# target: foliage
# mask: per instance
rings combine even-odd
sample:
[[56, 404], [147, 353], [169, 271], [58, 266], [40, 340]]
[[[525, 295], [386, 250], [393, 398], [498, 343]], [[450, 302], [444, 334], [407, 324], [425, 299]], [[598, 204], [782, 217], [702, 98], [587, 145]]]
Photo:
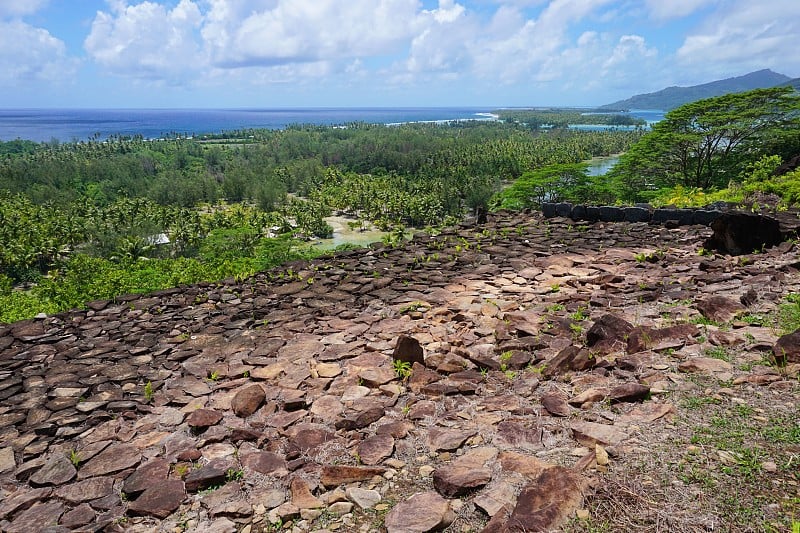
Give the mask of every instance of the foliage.
[[602, 203], [609, 200], [613, 195], [603, 184], [605, 180], [601, 177], [592, 177], [587, 175], [587, 166], [584, 162], [576, 164], [553, 164], [524, 174], [510, 186], [496, 195], [492, 201], [493, 206], [504, 209], [538, 208], [543, 202], [561, 202], [565, 201], [577, 203], [597, 202]]
[[621, 196], [625, 201], [648, 199], [650, 192], [678, 185], [691, 188], [707, 189], [724, 187], [740, 173], [736, 170], [756, 161], [765, 154], [763, 146], [769, 139], [777, 135], [786, 136], [788, 132], [796, 133], [800, 128], [800, 98], [791, 88], [776, 87], [726, 95], [690, 103], [671, 111], [622, 157], [609, 176], [617, 181]]

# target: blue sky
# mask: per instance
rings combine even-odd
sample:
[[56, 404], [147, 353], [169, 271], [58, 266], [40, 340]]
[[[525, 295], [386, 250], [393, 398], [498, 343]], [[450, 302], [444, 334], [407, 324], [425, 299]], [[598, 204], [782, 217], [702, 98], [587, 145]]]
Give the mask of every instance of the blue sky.
[[674, 85], [693, 85], [766, 68], [794, 77], [800, 77], [800, 0], [171, 0], [0, 0], [0, 107], [178, 107], [457, 106], [597, 105]]

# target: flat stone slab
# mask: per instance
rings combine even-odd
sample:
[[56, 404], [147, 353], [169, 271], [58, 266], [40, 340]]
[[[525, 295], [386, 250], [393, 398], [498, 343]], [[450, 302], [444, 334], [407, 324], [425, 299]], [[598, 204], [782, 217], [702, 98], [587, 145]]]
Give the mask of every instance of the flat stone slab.
[[426, 533], [432, 531], [436, 531], [446, 528], [456, 518], [448, 501], [435, 492], [426, 492], [414, 495], [407, 500], [396, 505], [386, 516], [384, 523], [388, 533]]

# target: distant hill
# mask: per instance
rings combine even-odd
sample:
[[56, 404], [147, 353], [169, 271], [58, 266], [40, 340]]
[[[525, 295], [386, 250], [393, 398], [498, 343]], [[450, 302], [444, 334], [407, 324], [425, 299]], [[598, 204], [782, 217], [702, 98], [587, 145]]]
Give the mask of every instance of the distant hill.
[[793, 85], [796, 89], [800, 84], [800, 78], [792, 79], [787, 76], [772, 71], [768, 69], [764, 69], [740, 76], [689, 87], [679, 87], [675, 86], [651, 93], [637, 95], [630, 98], [602, 106], [598, 109], [607, 111], [637, 109], [655, 109], [668, 111], [687, 103], [724, 94], [747, 91], [759, 88], [767, 88], [782, 85]]

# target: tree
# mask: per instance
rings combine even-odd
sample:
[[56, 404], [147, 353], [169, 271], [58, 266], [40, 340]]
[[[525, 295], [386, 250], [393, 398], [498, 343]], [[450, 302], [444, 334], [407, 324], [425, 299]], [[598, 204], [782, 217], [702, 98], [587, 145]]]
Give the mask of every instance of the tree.
[[790, 87], [776, 87], [724, 95], [687, 104], [672, 111], [624, 155], [611, 174], [621, 185], [622, 196], [627, 200], [643, 198], [643, 192], [678, 185], [707, 189], [724, 186], [746, 166], [764, 155], [762, 147], [769, 139], [788, 130], [800, 130], [800, 96]]

